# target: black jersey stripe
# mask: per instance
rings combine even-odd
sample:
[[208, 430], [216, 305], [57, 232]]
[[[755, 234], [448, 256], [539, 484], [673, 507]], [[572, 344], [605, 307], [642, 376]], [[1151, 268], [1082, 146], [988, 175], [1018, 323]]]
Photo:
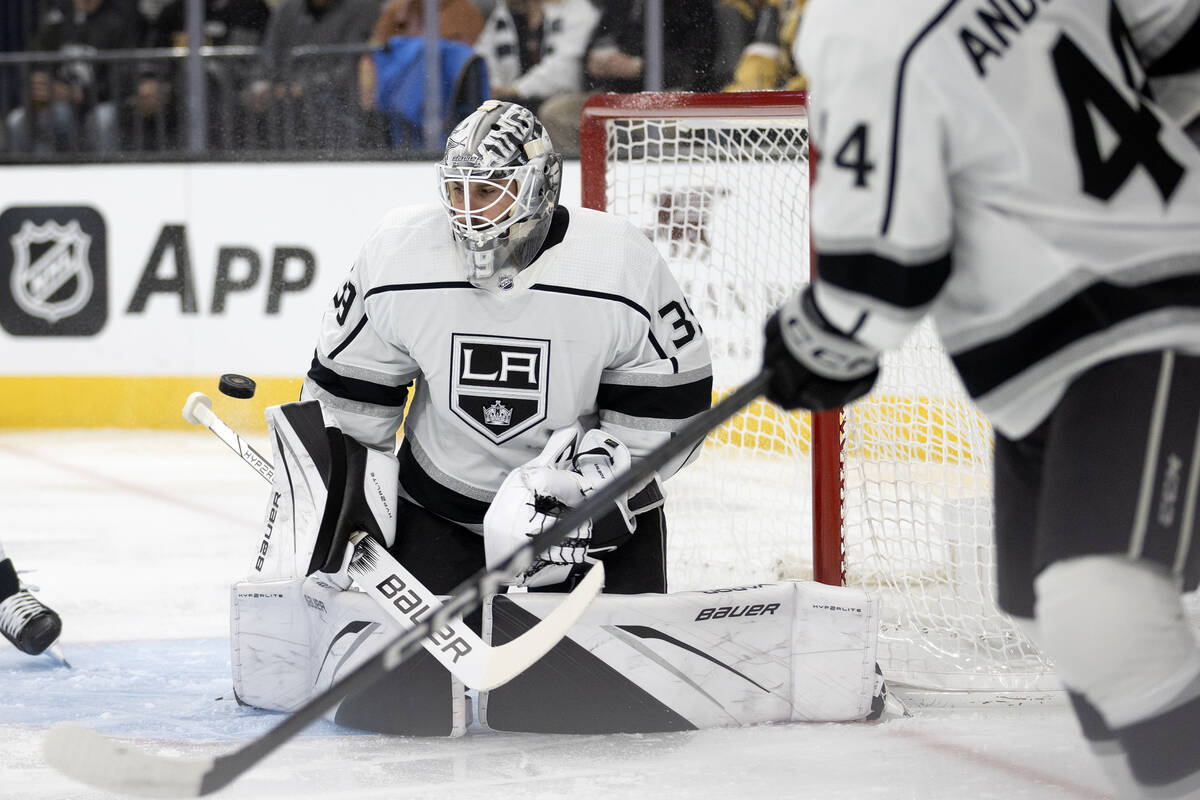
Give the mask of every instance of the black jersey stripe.
[[405, 291], [419, 291], [445, 289], [476, 289], [474, 285], [467, 281], [440, 281], [431, 282], [404, 284], [387, 284], [371, 288], [366, 293], [364, 299], [378, 294]]
[[952, 359], [971, 395], [978, 398], [1065, 348], [1112, 327], [1152, 312], [1173, 308], [1200, 309], [1200, 274], [1188, 274], [1132, 287], [1099, 281], [1078, 292], [1048, 312], [1003, 337], [953, 355]]
[[422, 468], [413, 453], [411, 445], [406, 439], [402, 444], [398, 454], [400, 484], [413, 500], [430, 512], [446, 519], [463, 524], [481, 524], [490, 503], [463, 495], [439, 483]]
[[881, 224], [881, 235], [886, 235], [889, 230], [894, 204], [900, 146], [899, 142], [900, 132], [902, 99], [904, 91], [905, 72], [910, 58], [920, 43], [947, 15], [960, 0], [951, 0], [916, 36], [905, 51], [898, 66], [893, 105], [893, 118], [887, 193], [883, 218]]
[[712, 376], [708, 375], [699, 380], [674, 386], [647, 386], [608, 384], [602, 382], [598, 388], [597, 401], [599, 409], [621, 413], [632, 417], [676, 420], [689, 418], [708, 409], [711, 404]]
[[[652, 316], [648, 311], [629, 298], [616, 294], [572, 287], [550, 284], [539, 283], [531, 286], [530, 291], [543, 291], [598, 299], [618, 303], [629, 307], [645, 318], [648, 323], [652, 323]], [[665, 351], [657, 341], [652, 330], [647, 330], [647, 337], [659, 358], [666, 359], [667, 355]], [[674, 371], [679, 371], [676, 363]]]
[[367, 316], [364, 314], [346, 338], [335, 348], [331, 352], [329, 358], [334, 359], [350, 345], [365, 326], [368, 320]]
[[335, 397], [354, 402], [400, 408], [404, 407], [410, 382], [400, 386], [386, 386], [369, 381], [341, 376], [323, 365], [318, 358], [314, 355], [307, 377], [324, 390]]
[[948, 253], [931, 261], [915, 264], [905, 264], [872, 253], [838, 254], [818, 253], [817, 270], [821, 280], [851, 292], [872, 297], [895, 306], [907, 309], [919, 309], [931, 304], [951, 275], [951, 258]]
[[550, 284], [538, 283], [529, 287], [533, 291], [542, 291], [594, 298], [620, 303], [633, 309], [649, 322], [652, 318], [648, 311], [630, 299], [621, 295], [580, 288]]

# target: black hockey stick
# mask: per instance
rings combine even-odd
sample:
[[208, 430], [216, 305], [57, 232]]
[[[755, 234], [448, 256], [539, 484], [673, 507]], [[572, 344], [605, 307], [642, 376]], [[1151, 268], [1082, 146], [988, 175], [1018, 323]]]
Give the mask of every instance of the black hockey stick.
[[419, 650], [423, 640], [450, 620], [481, 607], [484, 597], [496, 591], [506, 577], [529, 568], [537, 554], [566, 538], [569, 533], [613, 503], [677, 455], [697, 445], [713, 429], [761, 394], [770, 380], [770, 372], [765, 369], [718, 404], [692, 419], [670, 440], [607, 483], [545, 531], [533, 537], [492, 570], [485, 569], [463, 582], [441, 608], [396, 639], [393, 643], [295, 711], [275, 727], [229, 754], [200, 759], [147, 754], [81, 726], [61, 724], [51, 729], [43, 745], [47, 762], [63, 773], [82, 782], [108, 790], [152, 797], [194, 797], [209, 794], [226, 786], [309, 725], [348, 694], [365, 689]]
[[[439, 643], [426, 638], [424, 647], [470, 689], [487, 690], [503, 684], [537, 661], [557, 643], [600, 591], [603, 584], [603, 564], [597, 564], [560, 604], [562, 611], [549, 615], [516, 639], [496, 647], [490, 646], [459, 619], [451, 620], [438, 636]], [[350, 574], [361, 588], [404, 629], [411, 627], [416, 619], [441, 605], [441, 600], [375, 541], [367, 540], [360, 545], [366, 550], [351, 562]], [[187, 421], [204, 426], [227, 445], [269, 483], [274, 479], [274, 465], [250, 445], [211, 409], [211, 399], [198, 391], [189, 397], [182, 412]]]

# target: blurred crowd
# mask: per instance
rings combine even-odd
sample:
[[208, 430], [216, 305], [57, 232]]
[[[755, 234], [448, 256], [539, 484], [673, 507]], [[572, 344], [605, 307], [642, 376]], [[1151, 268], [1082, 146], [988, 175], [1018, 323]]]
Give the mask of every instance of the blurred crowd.
[[[423, 0], [203, 0], [204, 150], [440, 150], [447, 130], [489, 96], [519, 102], [540, 115], [557, 146], [570, 156], [578, 152], [580, 110], [593, 92], [638, 92], [647, 86], [647, 63], [661, 64], [661, 89], [690, 91], [728, 91], [803, 88], [789, 55], [805, 0], [662, 0], [661, 53], [648, 53], [644, 0], [438, 0], [437, 46], [439, 105], [444, 117], [434, 142], [425, 123], [427, 45]], [[0, 149], [11, 157], [80, 153], [100, 155], [179, 151], [187, 143], [187, 0], [5, 0], [0, 39]]]

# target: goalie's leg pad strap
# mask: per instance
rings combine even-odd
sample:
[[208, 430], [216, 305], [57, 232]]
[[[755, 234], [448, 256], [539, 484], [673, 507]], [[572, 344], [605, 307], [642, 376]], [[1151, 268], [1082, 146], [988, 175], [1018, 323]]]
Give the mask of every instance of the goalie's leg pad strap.
[[[232, 591], [231, 640], [235, 695], [244, 703], [269, 710], [291, 711], [379, 652], [401, 633], [397, 625], [367, 595], [357, 591], [343, 591], [315, 577], [262, 583], [237, 583]], [[380, 733], [427, 736], [459, 736], [466, 732], [465, 687], [423, 649], [364, 691], [348, 696], [327, 716], [339, 724]]]
[[[842, 721], [866, 718], [874, 695], [878, 601], [863, 591], [803, 582], [786, 582], [719, 591], [627, 596], [603, 595], [596, 599], [564, 640], [532, 667], [503, 686], [481, 695], [481, 720], [497, 730], [574, 733], [648, 732], [742, 725], [776, 721]], [[485, 608], [485, 632], [494, 646], [514, 639], [550, 611], [562, 598], [547, 594], [530, 593], [494, 596]]]

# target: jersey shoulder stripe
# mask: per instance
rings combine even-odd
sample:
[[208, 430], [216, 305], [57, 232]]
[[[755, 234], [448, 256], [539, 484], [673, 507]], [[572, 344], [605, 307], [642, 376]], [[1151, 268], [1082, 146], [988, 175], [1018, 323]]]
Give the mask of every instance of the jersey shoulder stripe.
[[438, 281], [419, 283], [403, 283], [389, 284], [373, 287], [367, 290], [365, 295], [368, 299], [373, 296], [392, 292], [437, 290], [444, 289], [475, 289], [471, 282], [465, 281]]
[[[629, 298], [618, 294], [577, 287], [538, 283], [530, 287], [530, 291], [538, 291], [563, 294], [589, 298], [621, 304], [633, 310], [648, 322], [653, 322], [649, 311]], [[668, 355], [655, 336], [652, 329], [648, 327], [646, 333], [648, 340], [659, 358], [666, 359]], [[672, 356], [673, 371], [678, 372], [678, 364]]]
[[890, 228], [896, 194], [897, 172], [899, 162], [900, 134], [902, 127], [902, 110], [904, 103], [906, 72], [911, 58], [926, 37], [938, 28], [954, 8], [961, 0], [949, 0], [912, 39], [901, 55], [897, 68], [896, 82], [892, 107], [892, 117], [888, 185], [885, 206], [880, 229], [882, 235], [886, 235]]
[[593, 298], [617, 303], [627, 306], [649, 321], [652, 317], [647, 310], [629, 298], [618, 294], [578, 287], [557, 285], [546, 283], [537, 283], [530, 287], [531, 291], [553, 292]]
[[329, 354], [329, 358], [332, 360], [336, 359], [357, 337], [365, 327], [368, 321], [366, 314], [363, 314], [351, 331], [342, 342], [337, 345]]

